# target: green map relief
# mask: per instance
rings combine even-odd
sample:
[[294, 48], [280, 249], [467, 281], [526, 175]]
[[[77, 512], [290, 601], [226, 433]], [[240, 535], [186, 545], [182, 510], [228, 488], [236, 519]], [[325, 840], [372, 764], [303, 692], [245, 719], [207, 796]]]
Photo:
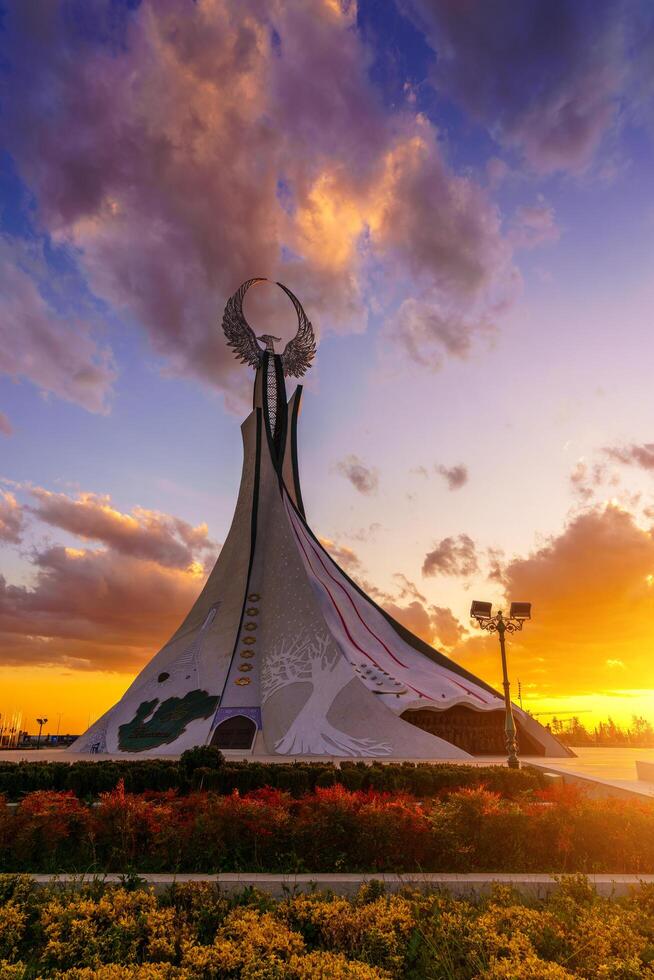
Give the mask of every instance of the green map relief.
[[173, 742], [182, 735], [189, 723], [199, 718], [207, 718], [214, 712], [220, 697], [209, 695], [206, 691], [198, 689], [187, 693], [183, 698], [171, 697], [163, 701], [149, 720], [145, 721], [158, 703], [158, 698], [140, 703], [133, 720], [120, 726], [118, 735], [119, 749], [123, 751], [137, 752]]

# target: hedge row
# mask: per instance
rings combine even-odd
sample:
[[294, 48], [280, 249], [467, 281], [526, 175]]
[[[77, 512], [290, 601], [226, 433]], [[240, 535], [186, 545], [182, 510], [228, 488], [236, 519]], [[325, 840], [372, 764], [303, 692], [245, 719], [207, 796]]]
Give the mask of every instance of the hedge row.
[[207, 884], [177, 886], [158, 898], [141, 887], [133, 889], [91, 886], [78, 893], [54, 888], [38, 890], [25, 878], [0, 877], [0, 976], [5, 980], [205, 980], [434, 980], [582, 980], [653, 977], [652, 914], [654, 891], [647, 886], [618, 902], [600, 899], [580, 876], [564, 880], [547, 902], [528, 903], [500, 886], [490, 898], [474, 903], [408, 891], [388, 896], [376, 881], [364, 887], [353, 900], [323, 894], [299, 895], [276, 901], [255, 891], [228, 898]]
[[533, 799], [508, 800], [481, 788], [456, 790], [444, 797], [421, 801], [407, 795], [349, 791], [340, 786], [319, 789], [298, 799], [272, 788], [227, 796], [201, 792], [179, 797], [173, 794], [128, 795], [122, 786], [101, 797], [98, 806], [89, 806], [70, 793], [40, 791], [26, 796], [16, 809], [0, 805], [0, 871], [145, 872], [372, 872], [445, 871], [654, 873], [654, 809], [650, 802], [587, 799], [563, 787], [537, 791]]
[[284, 790], [297, 798], [318, 788], [339, 784], [350, 790], [375, 790], [381, 792], [407, 792], [422, 798], [459, 788], [484, 786], [509, 798], [543, 787], [547, 778], [534, 769], [513, 770], [499, 766], [482, 767], [440, 764], [372, 764], [345, 762], [339, 768], [325, 763], [264, 764], [256, 762], [224, 762], [218, 750], [198, 749], [187, 752], [178, 760], [43, 762], [0, 762], [0, 794], [13, 801], [19, 800], [27, 793], [38, 790], [71, 791], [81, 798], [95, 799], [101, 793], [111, 791], [122, 780], [127, 791], [134, 793], [174, 790], [183, 795], [201, 788], [228, 795], [236, 789], [241, 793], [268, 787]]

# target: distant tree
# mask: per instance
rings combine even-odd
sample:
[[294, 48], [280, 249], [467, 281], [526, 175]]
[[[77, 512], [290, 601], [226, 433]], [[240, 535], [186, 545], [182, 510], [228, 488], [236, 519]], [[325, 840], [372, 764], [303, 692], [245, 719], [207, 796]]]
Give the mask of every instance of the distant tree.
[[619, 747], [625, 747], [654, 748], [654, 727], [645, 717], [633, 715], [630, 726], [623, 728], [610, 717], [605, 721], [599, 721], [592, 731], [586, 728], [576, 715], [568, 721], [564, 722], [554, 717], [551, 723], [551, 730], [563, 743], [573, 747], [591, 746], [612, 748]]

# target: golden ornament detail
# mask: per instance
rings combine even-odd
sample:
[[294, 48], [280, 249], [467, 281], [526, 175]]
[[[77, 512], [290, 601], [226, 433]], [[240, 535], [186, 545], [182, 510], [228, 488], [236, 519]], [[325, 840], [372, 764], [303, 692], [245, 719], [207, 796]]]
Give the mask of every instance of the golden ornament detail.
[[244, 628], [249, 631], [253, 631], [257, 629], [257, 624], [253, 622], [250, 622], [246, 623]]
[[253, 665], [249, 663], [243, 663], [239, 665], [239, 671], [244, 672], [248, 672], [252, 670], [253, 669]]
[[255, 643], [256, 641], [256, 637], [250, 636], [246, 636], [248, 637], [244, 637], [242, 642], [245, 644], [249, 644], [250, 645]]
[[246, 615], [247, 615], [251, 617], [257, 616], [259, 614], [259, 610], [255, 607], [249, 607], [246, 611]]
[[252, 593], [247, 596], [249, 602], [256, 602], [260, 601], [260, 595], [257, 593]]
[[246, 658], [249, 659], [254, 657], [255, 655], [255, 651], [246, 649], [247, 650], [242, 650], [240, 654], [242, 658]]
[[240, 677], [235, 680], [235, 684], [241, 686], [249, 685], [250, 683], [250, 678], [246, 677]]

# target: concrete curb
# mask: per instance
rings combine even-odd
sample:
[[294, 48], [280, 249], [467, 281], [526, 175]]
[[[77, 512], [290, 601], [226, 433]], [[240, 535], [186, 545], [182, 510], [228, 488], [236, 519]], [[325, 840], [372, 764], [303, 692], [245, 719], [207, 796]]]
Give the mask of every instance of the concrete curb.
[[[192, 874], [150, 874], [139, 876], [145, 887], [151, 887], [155, 893], [161, 893], [175, 884], [204, 882], [217, 886], [226, 894], [235, 894], [251, 886], [277, 898], [303, 892], [328, 891], [345, 896], [354, 896], [362, 884], [372, 881], [383, 883], [387, 891], [395, 892], [408, 887], [426, 891], [444, 891], [456, 897], [475, 897], [489, 894], [493, 884], [508, 885], [524, 897], [545, 898], [558, 887], [556, 877], [546, 874], [422, 874], [418, 873], [396, 874], [307, 874], [223, 873], [214, 875]], [[654, 875], [598, 874], [586, 876], [600, 896], [617, 898], [629, 894], [630, 889], [645, 884], [654, 884]], [[75, 875], [30, 874], [37, 886], [45, 887], [51, 885], [67, 888], [78, 888], [88, 883], [121, 884], [125, 877], [117, 874]]]

